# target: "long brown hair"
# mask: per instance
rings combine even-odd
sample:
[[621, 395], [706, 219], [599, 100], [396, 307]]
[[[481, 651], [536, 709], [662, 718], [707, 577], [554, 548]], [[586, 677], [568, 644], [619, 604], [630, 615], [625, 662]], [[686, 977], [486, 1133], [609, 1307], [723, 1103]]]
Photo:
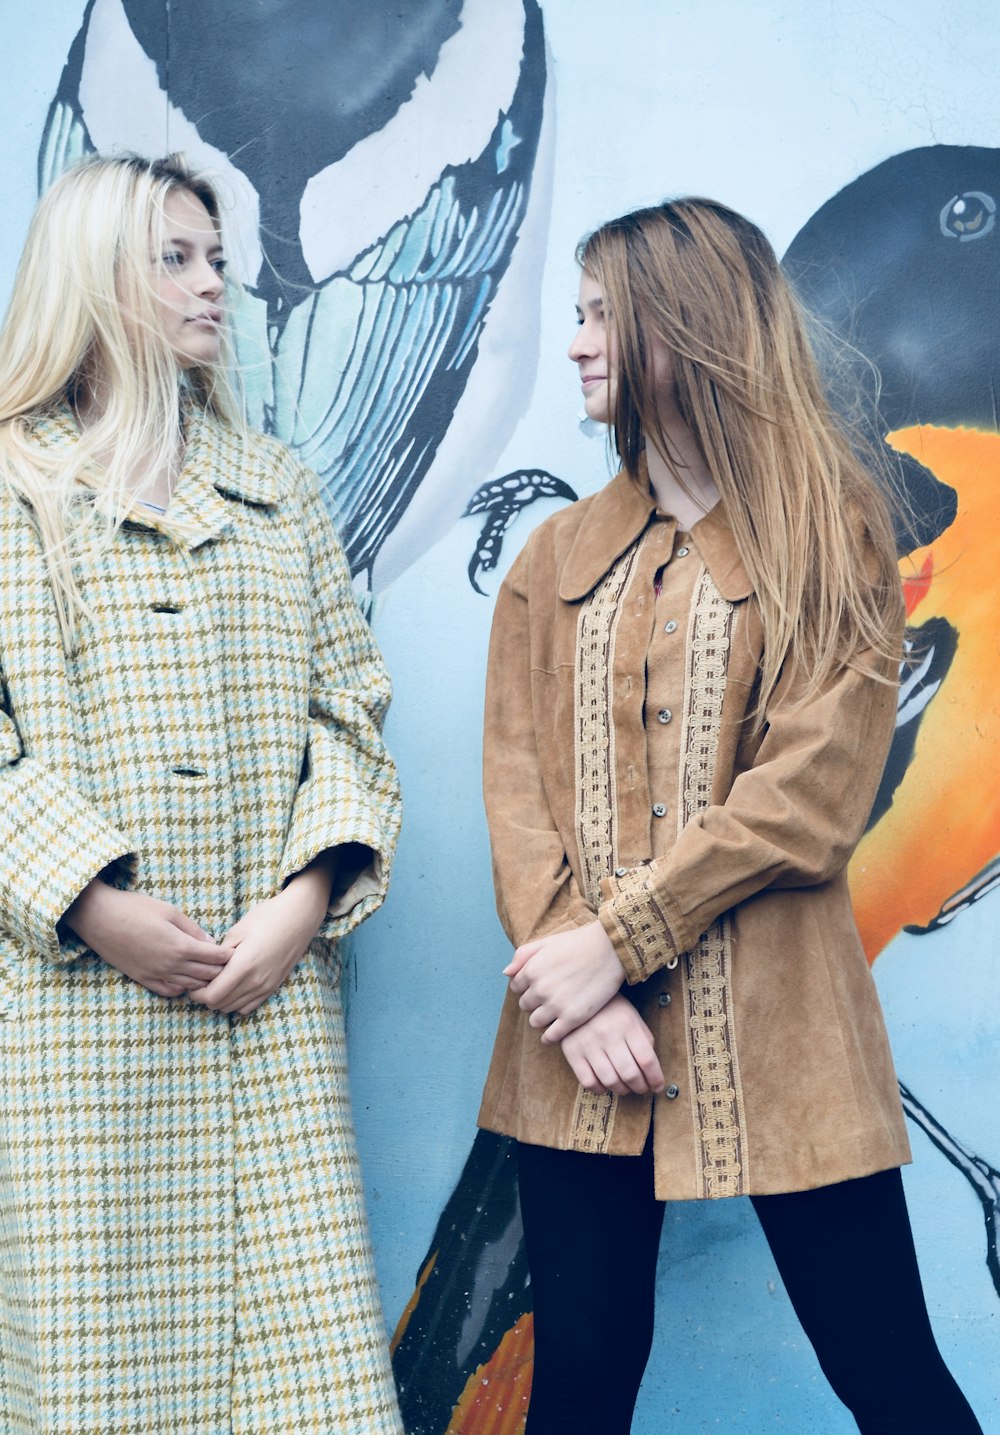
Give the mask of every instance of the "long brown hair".
[[717, 202], [687, 197], [630, 213], [600, 227], [579, 245], [577, 259], [600, 287], [615, 348], [617, 381], [612, 415], [614, 442], [624, 469], [637, 478], [643, 446], [648, 439], [671, 464], [671, 446], [659, 418], [650, 357], [654, 340], [666, 346], [672, 360], [677, 407], [695, 438], [719, 491], [760, 608], [765, 636], [760, 698], [762, 712], [788, 660], [793, 656], [802, 696], [816, 691], [840, 666], [857, 666], [871, 650], [889, 664], [899, 652], [899, 582], [892, 526], [885, 497], [825, 398], [801, 310], [767, 240], [753, 223]]

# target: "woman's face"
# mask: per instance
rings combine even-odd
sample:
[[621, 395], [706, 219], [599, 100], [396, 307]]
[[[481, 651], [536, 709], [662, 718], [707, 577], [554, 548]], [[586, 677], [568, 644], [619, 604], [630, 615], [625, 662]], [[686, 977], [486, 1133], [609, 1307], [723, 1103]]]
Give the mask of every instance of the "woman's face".
[[157, 268], [156, 287], [165, 337], [180, 368], [215, 363], [219, 359], [223, 315], [224, 263], [219, 237], [211, 217], [203, 203], [187, 190], [173, 189], [163, 203], [163, 245]]
[[615, 357], [613, 336], [606, 322], [602, 292], [594, 278], [584, 270], [581, 274], [577, 312], [578, 328], [568, 350], [569, 357], [578, 367], [585, 410], [588, 417], [597, 422], [610, 424], [613, 412], [615, 380]]
[[[602, 292], [595, 279], [584, 270], [581, 275], [577, 312], [578, 328], [568, 350], [569, 358], [578, 365], [586, 415], [597, 423], [611, 423], [613, 416], [615, 397], [617, 360], [614, 332], [606, 316]], [[654, 338], [650, 345], [653, 388], [661, 418], [668, 422], [676, 415], [674, 374], [671, 353], [659, 339]]]

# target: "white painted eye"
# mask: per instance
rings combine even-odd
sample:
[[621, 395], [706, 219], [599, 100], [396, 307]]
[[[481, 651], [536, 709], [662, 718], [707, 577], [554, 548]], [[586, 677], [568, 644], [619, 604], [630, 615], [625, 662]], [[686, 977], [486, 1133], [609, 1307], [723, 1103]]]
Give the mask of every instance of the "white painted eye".
[[954, 196], [942, 209], [939, 219], [941, 233], [948, 238], [956, 238], [964, 242], [983, 238], [991, 232], [995, 225], [997, 204], [987, 192], [973, 190]]

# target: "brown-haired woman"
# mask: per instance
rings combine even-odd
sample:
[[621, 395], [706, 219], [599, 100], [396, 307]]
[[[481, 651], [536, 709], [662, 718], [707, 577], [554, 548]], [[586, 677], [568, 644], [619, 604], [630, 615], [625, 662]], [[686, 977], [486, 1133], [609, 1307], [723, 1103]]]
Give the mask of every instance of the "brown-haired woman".
[[652, 1337], [654, 1274], [665, 1200], [750, 1195], [795, 1309], [831, 1383], [864, 1432], [976, 1432], [980, 1427], [937, 1352], [921, 1291], [899, 1171], [910, 1150], [879, 1004], [851, 913], [845, 870], [872, 806], [894, 724], [902, 613], [891, 525], [882, 496], [826, 405], [800, 313], [768, 243], [756, 227], [720, 204], [691, 198], [636, 212], [603, 226], [580, 246], [579, 330], [571, 346], [590, 418], [611, 424], [622, 470], [602, 492], [557, 514], [534, 533], [501, 589], [492, 636], [486, 709], [485, 786], [501, 921], [517, 950], [479, 1121], [518, 1140], [520, 1194], [534, 1301], [535, 1365], [528, 1435], [627, 1433]]

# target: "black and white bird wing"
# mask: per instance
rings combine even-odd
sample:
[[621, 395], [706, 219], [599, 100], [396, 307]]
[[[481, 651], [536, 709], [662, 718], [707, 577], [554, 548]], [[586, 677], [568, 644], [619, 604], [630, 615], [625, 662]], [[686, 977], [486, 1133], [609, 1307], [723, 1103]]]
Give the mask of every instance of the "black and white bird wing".
[[485, 150], [475, 161], [446, 169], [418, 208], [293, 308], [274, 347], [274, 396], [268, 425], [316, 470], [340, 528], [353, 572], [369, 572], [387, 536], [394, 530], [424, 479], [464, 394], [491, 305], [510, 262], [526, 212], [543, 100], [534, 84], [519, 83], [509, 111], [501, 115]]

